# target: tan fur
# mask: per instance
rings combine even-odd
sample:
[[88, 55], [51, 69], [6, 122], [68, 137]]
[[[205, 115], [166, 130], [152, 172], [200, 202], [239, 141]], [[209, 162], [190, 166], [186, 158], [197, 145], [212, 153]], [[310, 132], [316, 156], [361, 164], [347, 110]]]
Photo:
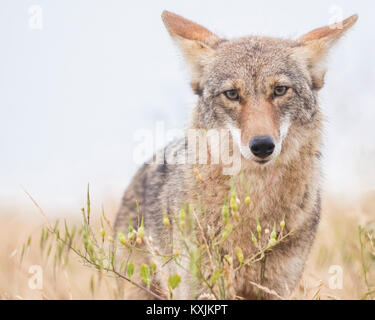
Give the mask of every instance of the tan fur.
[[[333, 29], [326, 27], [315, 30], [296, 40], [288, 40], [266, 37], [248, 36], [232, 40], [222, 39], [205, 28], [170, 12], [164, 12], [162, 18], [169, 32], [181, 49], [192, 72], [192, 86], [199, 99], [194, 110], [190, 127], [204, 130], [234, 128], [241, 129], [240, 141], [236, 141], [232, 131], [227, 135], [236, 144], [228, 147], [232, 153], [256, 136], [265, 135], [272, 137], [278, 145], [278, 154], [274, 153], [266, 164], [259, 164], [246, 154], [241, 155], [243, 176], [250, 182], [250, 188], [241, 186], [239, 174], [233, 176], [234, 185], [242, 197], [249, 194], [252, 202], [250, 208], [246, 208], [242, 201], [240, 211], [247, 220], [234, 233], [224, 247], [222, 254], [232, 255], [235, 247], [242, 247], [245, 256], [250, 256], [257, 250], [251, 240], [251, 234], [256, 228], [256, 216], [264, 229], [270, 229], [285, 217], [287, 231], [295, 231], [286, 241], [279, 244], [268, 254], [264, 280], [260, 278], [261, 263], [240, 270], [229, 289], [231, 298], [238, 296], [249, 299], [256, 298], [258, 290], [250, 282], [257, 282], [275, 291], [281, 296], [285, 296], [293, 290], [302, 274], [305, 262], [314, 238], [320, 215], [320, 152], [322, 136], [322, 113], [317, 102], [317, 92], [323, 86], [325, 70], [324, 58], [331, 45], [355, 23], [357, 16], [343, 20], [343, 29]], [[198, 211], [203, 202], [207, 211], [202, 225], [206, 234], [219, 232], [224, 228], [220, 212], [224, 201], [230, 194], [230, 176], [223, 174], [224, 163], [214, 164], [182, 165], [155, 164], [145, 165], [139, 170], [125, 194], [114, 228], [125, 230], [129, 218], [135, 220], [135, 200], [139, 200], [147, 231], [160, 253], [175, 250], [184, 251], [179, 233], [175, 227], [170, 231], [173, 241], [166, 240], [162, 223], [162, 212], [167, 212], [171, 218], [181, 207], [187, 204]], [[182, 282], [174, 294], [177, 299], [195, 298], [204, 292], [204, 286], [198, 285], [197, 291], [193, 290], [190, 274], [182, 272]], [[185, 149], [185, 139], [171, 143], [161, 152], [162, 157]], [[163, 268], [161, 259], [158, 264], [163, 271], [158, 280], [162, 285], [170, 274], [178, 271], [171, 264]], [[223, 93], [227, 90], [237, 90], [242, 98], [238, 101], [228, 100]], [[289, 88], [285, 95], [278, 97], [272, 95], [276, 86], [285, 86]], [[261, 243], [267, 243], [269, 235], [263, 233]], [[262, 297], [272, 299], [272, 295], [266, 294]]]
[[249, 103], [245, 105], [241, 108], [240, 123], [240, 127], [242, 130], [242, 137], [243, 141], [249, 141], [256, 136], [260, 136], [264, 135], [271, 136], [274, 140], [279, 141], [280, 136], [279, 127], [280, 123], [277, 114], [277, 112], [272, 104], [266, 101], [261, 101], [259, 102]]
[[216, 37], [214, 34], [205, 28], [195, 23], [180, 16], [167, 11], [164, 11], [162, 15], [163, 22], [164, 22], [168, 30], [172, 36], [179, 36], [186, 39], [191, 40], [206, 42], [208, 38], [212, 37]]
[[322, 27], [314, 30], [302, 36], [299, 40], [304, 42], [318, 40], [322, 39], [326, 39], [325, 42], [329, 38], [335, 39], [336, 40], [351, 27], [355, 24], [358, 19], [358, 15], [354, 15], [350, 17], [339, 23], [335, 23], [334, 25]]

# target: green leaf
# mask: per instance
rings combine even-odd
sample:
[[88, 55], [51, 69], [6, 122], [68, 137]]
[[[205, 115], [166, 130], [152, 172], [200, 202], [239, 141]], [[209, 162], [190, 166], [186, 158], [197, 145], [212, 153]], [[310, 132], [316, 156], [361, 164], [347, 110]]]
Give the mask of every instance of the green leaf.
[[184, 230], [186, 223], [186, 212], [183, 208], [179, 210], [179, 221], [180, 227], [183, 231]]
[[64, 219], [65, 233], [65, 238], [68, 239], [70, 238], [70, 235], [66, 220], [67, 219]]
[[43, 251], [45, 244], [45, 232], [44, 228], [42, 228], [40, 240], [40, 248], [42, 252], [43, 252]]
[[[78, 228], [74, 225], [71, 232], [71, 239], [73, 239], [76, 233], [77, 229]], [[47, 232], [47, 236], [48, 238], [48, 234]]]
[[234, 250], [236, 255], [239, 262], [242, 263], [244, 259], [244, 257], [242, 249], [238, 247], [237, 246]]
[[228, 223], [225, 227], [222, 233], [222, 240], [224, 240], [225, 241], [229, 236], [232, 232], [233, 230], [233, 225], [230, 223]]
[[211, 285], [214, 285], [220, 277], [222, 273], [222, 271], [220, 270], [216, 270], [212, 276], [211, 275], [210, 281]]
[[31, 238], [32, 240], [31, 236], [29, 236], [27, 242], [27, 244], [28, 248], [31, 244]]
[[177, 274], [173, 274], [175, 275], [171, 275], [168, 280], [168, 284], [172, 291], [173, 290], [179, 285], [179, 284], [181, 280], [181, 276]]
[[152, 261], [151, 263], [152, 273], [155, 274], [157, 267], [155, 263], [155, 262]]
[[131, 262], [129, 262], [126, 269], [126, 272], [129, 278], [131, 279], [134, 273], [134, 264]]
[[118, 239], [121, 244], [126, 246], [128, 244], [127, 239], [126, 239], [124, 234], [119, 230], [118, 233], [117, 238], [118, 236]]
[[225, 225], [228, 223], [229, 215], [229, 211], [228, 206], [224, 204], [222, 208], [222, 213], [223, 221]]
[[140, 275], [143, 280], [144, 283], [148, 286], [149, 286], [151, 277], [150, 270], [150, 269], [146, 264], [142, 264], [140, 268]]

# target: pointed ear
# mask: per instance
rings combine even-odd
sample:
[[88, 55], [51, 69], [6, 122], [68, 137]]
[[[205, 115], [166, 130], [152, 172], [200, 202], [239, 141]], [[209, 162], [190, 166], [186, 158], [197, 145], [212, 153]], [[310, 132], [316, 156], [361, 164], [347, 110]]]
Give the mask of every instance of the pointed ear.
[[327, 26], [316, 29], [304, 35], [297, 40], [301, 43], [296, 49], [296, 53], [298, 58], [302, 59], [305, 64], [308, 68], [312, 79], [312, 85], [314, 89], [318, 90], [324, 86], [324, 76], [326, 72], [325, 61], [324, 62], [330, 48], [355, 24], [358, 19], [358, 15], [352, 15], [352, 16], [340, 22]]
[[164, 10], [162, 14], [162, 19], [169, 33], [179, 46], [191, 70], [191, 85], [195, 93], [199, 94], [201, 90], [200, 82], [202, 74], [203, 67], [205, 63], [214, 53], [217, 46], [221, 39], [210, 31], [202, 26], [186, 19], [176, 14]]

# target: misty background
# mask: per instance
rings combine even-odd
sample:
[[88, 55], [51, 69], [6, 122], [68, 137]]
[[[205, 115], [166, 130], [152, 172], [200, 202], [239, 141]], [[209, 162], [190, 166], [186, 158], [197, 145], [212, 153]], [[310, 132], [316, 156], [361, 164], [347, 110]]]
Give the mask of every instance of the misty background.
[[50, 0], [46, 1], [0, 0], [0, 208], [33, 208], [32, 204], [22, 189], [23, 186], [48, 213], [76, 213], [84, 204], [87, 184], [90, 183], [93, 201], [98, 205], [118, 205], [124, 190], [138, 166], [133, 160], [133, 151], [137, 143], [132, 135], [139, 129], [154, 130], [156, 121], [164, 121], [166, 129], [182, 128], [187, 124], [195, 99], [189, 85], [189, 78], [180, 54], [173, 44], [161, 21], [160, 14], [165, 9], [182, 15], [205, 26], [220, 36], [231, 38], [248, 34], [257, 34], [295, 38], [315, 28], [329, 24], [340, 14], [345, 18], [355, 13], [359, 13], [359, 21], [348, 34], [331, 52], [325, 86], [320, 93], [320, 100], [326, 119], [324, 138], [324, 188], [327, 193], [349, 200], [362, 192], [375, 189], [375, 126], [375, 81], [374, 2], [366, 1], [194, 1], [136, 1]]

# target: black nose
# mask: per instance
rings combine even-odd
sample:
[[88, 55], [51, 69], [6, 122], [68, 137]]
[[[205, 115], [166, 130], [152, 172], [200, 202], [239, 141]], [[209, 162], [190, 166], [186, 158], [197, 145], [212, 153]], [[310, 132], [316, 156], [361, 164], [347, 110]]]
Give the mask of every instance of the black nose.
[[250, 149], [253, 154], [258, 157], [263, 159], [267, 157], [273, 153], [275, 146], [273, 139], [269, 136], [257, 136], [252, 139], [249, 144]]

